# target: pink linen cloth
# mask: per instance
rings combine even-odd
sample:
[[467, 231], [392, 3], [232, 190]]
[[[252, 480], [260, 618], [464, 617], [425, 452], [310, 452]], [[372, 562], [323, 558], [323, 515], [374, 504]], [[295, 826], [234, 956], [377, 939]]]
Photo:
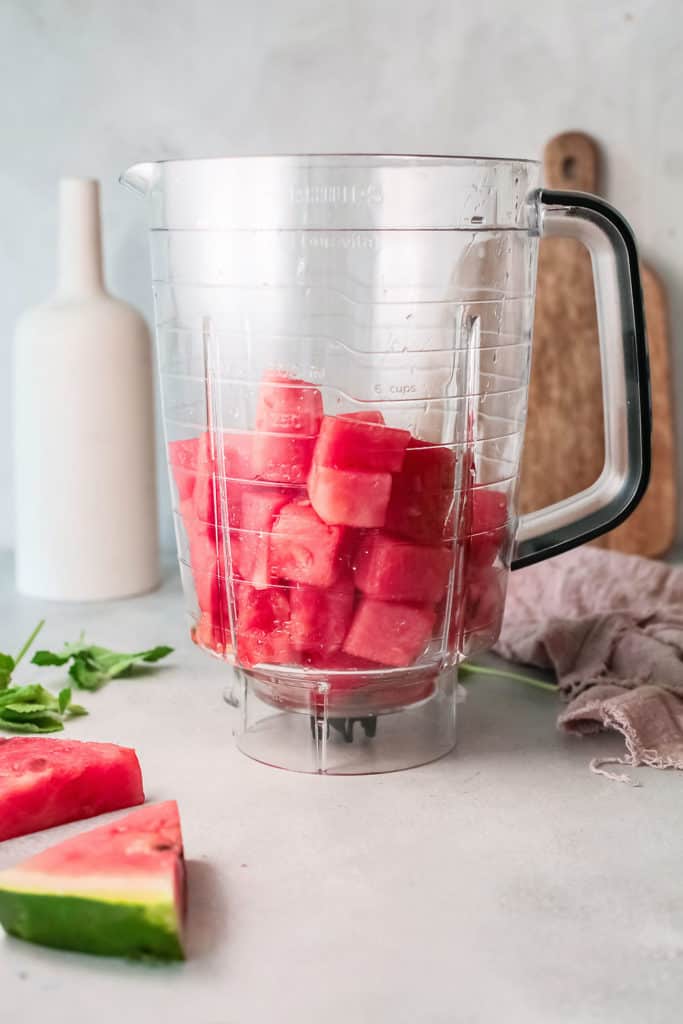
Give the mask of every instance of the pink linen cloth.
[[560, 693], [568, 703], [558, 717], [558, 728], [580, 735], [611, 729], [622, 733], [627, 747], [625, 757], [595, 759], [590, 767], [620, 781], [632, 781], [626, 776], [606, 772], [602, 766], [609, 763], [683, 769], [683, 568], [592, 547], [584, 547], [511, 574], [503, 629], [495, 651], [510, 660], [555, 670]]

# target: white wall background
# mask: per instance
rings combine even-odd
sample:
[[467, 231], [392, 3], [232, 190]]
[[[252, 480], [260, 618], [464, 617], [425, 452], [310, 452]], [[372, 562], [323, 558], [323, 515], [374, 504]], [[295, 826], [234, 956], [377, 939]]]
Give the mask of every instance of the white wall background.
[[[605, 191], [632, 221], [645, 255], [664, 276], [670, 291], [679, 408], [683, 411], [683, 226], [683, 4], [674, 0], [249, 0], [0, 0], [0, 547], [12, 544], [10, 369], [12, 324], [22, 309], [46, 297], [53, 286], [57, 179], [62, 175], [94, 176], [102, 180], [106, 270], [111, 289], [152, 317], [143, 205], [116, 183], [119, 171], [135, 161], [158, 158], [294, 151], [448, 152], [537, 157], [547, 137], [567, 129], [586, 130], [598, 139], [607, 153]], [[171, 538], [165, 475], [160, 468], [164, 540]]]

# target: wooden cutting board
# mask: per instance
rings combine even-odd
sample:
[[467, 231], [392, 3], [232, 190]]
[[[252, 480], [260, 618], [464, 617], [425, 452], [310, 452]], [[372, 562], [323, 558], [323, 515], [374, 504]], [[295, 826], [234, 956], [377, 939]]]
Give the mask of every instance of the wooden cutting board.
[[[542, 240], [540, 246], [529, 404], [521, 477], [520, 510], [525, 513], [562, 499], [592, 484], [599, 475], [604, 459], [600, 359], [590, 256], [576, 240], [556, 238]], [[642, 265], [643, 284], [650, 360], [653, 415], [653, 456], [650, 486], [639, 506], [626, 522], [594, 542], [602, 547], [654, 557], [664, 554], [674, 542], [677, 524], [676, 479], [666, 296], [662, 283], [652, 269]], [[573, 132], [557, 136], [547, 144], [544, 155], [545, 186], [551, 188], [599, 193], [599, 151], [596, 143], [585, 134]]]

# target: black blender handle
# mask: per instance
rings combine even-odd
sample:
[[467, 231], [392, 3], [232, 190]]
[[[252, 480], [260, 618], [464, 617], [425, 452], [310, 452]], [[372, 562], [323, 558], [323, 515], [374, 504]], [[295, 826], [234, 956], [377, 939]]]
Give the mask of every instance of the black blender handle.
[[601, 475], [593, 485], [567, 499], [520, 518], [516, 551], [510, 568], [517, 569], [567, 551], [616, 527], [631, 514], [647, 489], [651, 464], [651, 406], [647, 342], [642, 290], [636, 242], [629, 224], [617, 210], [596, 196], [585, 193], [539, 189], [531, 195], [532, 212], [541, 237], [560, 236], [578, 239], [587, 247], [592, 260], [601, 354], [605, 442], [605, 461]]

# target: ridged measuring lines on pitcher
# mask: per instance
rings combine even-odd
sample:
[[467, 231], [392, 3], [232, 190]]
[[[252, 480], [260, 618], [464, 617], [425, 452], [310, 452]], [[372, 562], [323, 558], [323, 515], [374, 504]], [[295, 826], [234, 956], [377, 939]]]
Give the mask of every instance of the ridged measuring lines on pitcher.
[[[279, 233], [276, 246], [268, 231], [236, 239], [232, 232], [154, 231], [152, 235], [159, 354], [169, 441], [198, 437], [213, 425], [214, 431], [252, 440], [263, 376], [274, 369], [310, 383], [320, 395], [326, 415], [379, 411], [388, 426], [404, 429], [455, 458], [449, 508], [452, 567], [444, 613], [434, 626], [431, 642], [417, 664], [444, 665], [464, 647], [489, 646], [498, 627], [514, 523], [515, 483], [520, 451], [529, 362], [530, 261], [519, 259], [522, 234], [444, 232], [436, 239], [413, 232], [374, 233], [366, 246], [359, 239], [345, 247], [329, 246], [327, 232]], [[462, 604], [463, 582], [457, 583], [458, 559], [477, 524], [467, 527], [462, 496], [475, 484], [504, 500], [505, 525], [482, 589], [497, 594], [475, 621], [468, 641], [458, 640], [450, 626], [453, 604]], [[237, 611], [233, 580], [260, 584], [236, 570], [233, 550], [262, 541], [265, 533], [240, 524], [216, 526], [218, 588], [224, 590], [227, 611], [224, 629], [234, 649]], [[229, 469], [217, 475], [216, 488], [225, 504], [206, 527], [231, 521], [230, 505], [244, 488], [264, 497], [282, 492], [282, 481], [244, 480]], [[205, 573], [192, 556], [192, 535], [177, 505], [179, 553], [185, 589], [201, 593], [216, 585], [214, 565]], [[203, 330], [209, 323], [214, 356], [211, 384], [214, 407], [212, 425], [207, 407], [207, 369]], [[287, 596], [296, 585], [288, 581], [269, 584], [259, 583]], [[290, 497], [307, 497], [305, 482], [290, 483]], [[475, 475], [462, 479], [466, 452]]]

